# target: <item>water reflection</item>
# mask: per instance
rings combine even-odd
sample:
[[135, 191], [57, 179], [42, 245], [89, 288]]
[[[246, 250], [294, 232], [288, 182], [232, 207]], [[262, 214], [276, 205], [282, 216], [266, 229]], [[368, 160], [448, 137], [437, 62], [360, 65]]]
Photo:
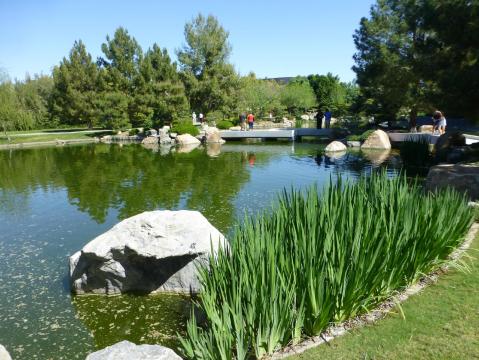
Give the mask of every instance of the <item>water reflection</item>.
[[[121, 219], [131, 216], [143, 211], [161, 208], [175, 209], [180, 207], [201, 210], [208, 219], [212, 219], [214, 225], [224, 229], [231, 225], [234, 212], [231, 200], [241, 187], [249, 178], [249, 173], [242, 165], [242, 154], [233, 152], [210, 161], [210, 155], [202, 150], [191, 147], [178, 148], [176, 155], [161, 147], [143, 147], [135, 145], [120, 146], [100, 144], [94, 146], [36, 149], [32, 149], [8, 153], [0, 151], [0, 172], [9, 176], [0, 176], [0, 200], [6, 204], [12, 204], [13, 199], [9, 192], [28, 194], [40, 187], [46, 191], [64, 188], [68, 191], [68, 200], [82, 212], [86, 212], [99, 223], [103, 223], [111, 209], [118, 209]], [[221, 215], [216, 214], [221, 209]]]
[[361, 151], [362, 155], [374, 165], [380, 165], [390, 158], [391, 150], [367, 149], [362, 149]]
[[114, 297], [94, 296], [76, 296], [72, 300], [77, 316], [85, 325], [90, 332], [95, 343], [95, 348], [100, 349], [123, 340], [128, 340], [137, 344], [150, 344], [159, 343], [172, 348], [178, 347], [179, 343], [177, 333], [182, 334], [191, 310], [191, 302], [189, 298], [181, 295], [156, 295], [146, 296], [123, 295]]
[[183, 329], [186, 299], [120, 296], [115, 298], [88, 297], [72, 298], [62, 284], [68, 270], [68, 256], [80, 249], [93, 238], [109, 229], [120, 220], [144, 211], [162, 208], [173, 209], [193, 209], [201, 211], [212, 224], [226, 234], [231, 231], [236, 218], [268, 208], [279, 192], [286, 188], [302, 188], [315, 183], [321, 186], [338, 176], [353, 178], [383, 166], [399, 168], [395, 155], [384, 155], [374, 158], [367, 154], [349, 151], [339, 156], [325, 156], [322, 145], [314, 144], [261, 142], [248, 144], [230, 142], [223, 145], [213, 144], [184, 153], [168, 146], [114, 145], [103, 144], [34, 149], [0, 151], [0, 342], [12, 350], [15, 359], [84, 359], [87, 352], [123, 339], [139, 342], [171, 344], [175, 331]]

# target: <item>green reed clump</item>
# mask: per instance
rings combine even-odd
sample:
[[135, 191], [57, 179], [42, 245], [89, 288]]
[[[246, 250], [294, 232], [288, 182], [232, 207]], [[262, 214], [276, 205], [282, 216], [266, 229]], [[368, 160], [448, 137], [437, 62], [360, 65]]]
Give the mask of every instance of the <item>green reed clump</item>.
[[191, 359], [237, 359], [260, 358], [288, 345], [298, 342], [302, 336], [317, 335], [333, 322], [340, 322], [372, 309], [394, 293], [442, 264], [453, 249], [459, 245], [472, 221], [472, 213], [463, 197], [450, 189], [436, 194], [425, 194], [417, 185], [409, 186], [404, 175], [389, 180], [386, 173], [360, 179], [356, 184], [340, 181], [328, 186], [320, 195], [315, 186], [304, 192], [284, 192], [271, 213], [264, 213], [255, 218], [247, 217], [244, 223], [233, 235], [230, 248], [222, 250], [210, 260], [210, 267], [201, 269], [200, 276], [203, 288], [198, 306], [206, 316], [206, 323], [199, 326], [193, 316], [188, 324], [186, 338], [181, 339], [183, 355]]

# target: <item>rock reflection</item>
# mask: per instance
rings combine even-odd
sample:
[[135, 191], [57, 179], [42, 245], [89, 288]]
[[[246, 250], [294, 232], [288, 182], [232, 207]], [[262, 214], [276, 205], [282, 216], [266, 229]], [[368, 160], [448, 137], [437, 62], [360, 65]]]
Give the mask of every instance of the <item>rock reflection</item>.
[[177, 152], [180, 153], [189, 153], [191, 152], [200, 146], [200, 144], [189, 144], [187, 145], [183, 145], [177, 148]]
[[210, 143], [212, 144], [207, 144], [206, 148], [207, 154], [210, 157], [218, 157], [221, 153], [221, 144], [217, 143]]
[[346, 155], [347, 151], [345, 149], [344, 151], [326, 152], [325, 155], [327, 158], [328, 156], [330, 160], [334, 160], [339, 159]]
[[386, 161], [387, 160], [388, 160], [391, 154], [391, 150], [385, 150], [365, 149], [361, 149], [361, 151], [362, 155], [374, 165], [380, 165]]

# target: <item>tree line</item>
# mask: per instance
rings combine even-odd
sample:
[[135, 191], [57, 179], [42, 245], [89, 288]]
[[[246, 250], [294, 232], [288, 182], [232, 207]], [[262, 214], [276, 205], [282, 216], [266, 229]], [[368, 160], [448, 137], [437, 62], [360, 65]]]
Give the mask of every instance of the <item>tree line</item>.
[[207, 118], [220, 119], [236, 118], [240, 112], [251, 111], [259, 117], [293, 115], [298, 115], [308, 110], [319, 108], [330, 108], [338, 113], [346, 113], [351, 105], [354, 94], [358, 91], [356, 85], [342, 83], [337, 76], [330, 74], [295, 78], [286, 85], [273, 80], [259, 79], [252, 73], [241, 77], [229, 60], [231, 46], [228, 40], [229, 34], [214, 16], [204, 16], [200, 14], [184, 26], [185, 44], [176, 51], [178, 62], [172, 61], [167, 51], [155, 43], [144, 52], [134, 37], [123, 27], [118, 28], [101, 46], [102, 56], [94, 60], [81, 40], [75, 41], [71, 50], [53, 70], [51, 75], [28, 77], [23, 81], [10, 82], [7, 78], [0, 79], [0, 124], [5, 132], [9, 130], [66, 126], [81, 126], [120, 129], [135, 127], [151, 128], [175, 122], [190, 121], [192, 111], [205, 114]]
[[357, 83], [361, 89], [358, 103], [359, 109], [383, 119], [389, 119], [407, 114], [413, 126], [418, 113], [424, 112], [428, 113], [438, 108], [453, 116], [466, 116], [476, 120], [479, 119], [479, 42], [479, 1], [433, 0], [378, 0], [371, 8], [369, 17], [361, 19], [360, 26], [353, 36], [358, 52], [354, 55], [355, 65], [353, 69], [357, 75]]
[[178, 62], [173, 61], [166, 50], [155, 43], [144, 52], [134, 37], [121, 27], [101, 45], [102, 55], [94, 61], [81, 40], [75, 41], [69, 54], [53, 69], [52, 74], [31, 77], [13, 83], [4, 76], [0, 78], [0, 125], [4, 131], [16, 129], [49, 128], [68, 125], [122, 129], [133, 127], [157, 127], [163, 124], [190, 120], [190, 112], [195, 111], [215, 120], [236, 118], [239, 112], [252, 111], [260, 118], [270, 116], [281, 117], [287, 114], [296, 116], [309, 110], [332, 110], [336, 116], [348, 114], [372, 115], [378, 120], [389, 120], [404, 116], [409, 117], [413, 125], [418, 114], [432, 112], [436, 107], [451, 115], [479, 118], [479, 1], [431, 0], [378, 0], [371, 8], [369, 16], [362, 18], [353, 38], [358, 52], [354, 55], [356, 82], [344, 83], [332, 74], [296, 77], [286, 85], [273, 80], [259, 79], [252, 73], [241, 77], [230, 62], [231, 45], [228, 40], [229, 34], [214, 16], [199, 15], [184, 26], [185, 44], [176, 51]]

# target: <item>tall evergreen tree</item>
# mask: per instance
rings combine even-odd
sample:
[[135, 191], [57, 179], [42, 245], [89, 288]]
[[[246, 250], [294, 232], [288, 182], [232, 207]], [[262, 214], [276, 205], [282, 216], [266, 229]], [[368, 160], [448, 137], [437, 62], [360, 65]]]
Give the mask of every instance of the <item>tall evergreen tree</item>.
[[155, 43], [152, 48], [148, 50], [142, 63], [140, 70], [141, 76], [138, 80], [143, 84], [136, 86], [145, 90], [143, 93], [138, 93], [142, 98], [135, 102], [149, 108], [151, 112], [151, 118], [154, 126], [159, 126], [165, 123], [171, 123], [187, 116], [189, 111], [188, 104], [183, 84], [180, 79], [177, 69], [176, 63], [172, 63], [166, 49], [162, 49]]
[[433, 0], [422, 0], [420, 4], [420, 10], [423, 26], [428, 35], [419, 49], [420, 55], [426, 59], [422, 70], [425, 76], [436, 84], [433, 101], [439, 106], [454, 115], [466, 115], [479, 120], [479, 1]]
[[81, 40], [75, 42], [71, 50], [68, 58], [63, 58], [59, 66], [56, 66], [53, 71], [53, 79], [54, 83], [52, 95], [52, 111], [54, 116], [58, 118], [60, 122], [70, 124], [82, 124], [86, 125], [90, 128], [98, 123], [98, 115], [96, 107], [98, 72], [96, 64], [92, 61], [92, 57], [86, 50], [85, 46]]
[[102, 44], [101, 49], [105, 56], [98, 59], [98, 63], [103, 67], [107, 69], [107, 75], [109, 90], [116, 90], [124, 92], [126, 94], [131, 94], [135, 89], [135, 81], [139, 74], [140, 65], [142, 61], [143, 57], [142, 49], [134, 37], [131, 37], [125, 28], [119, 27], [115, 32], [113, 38], [107, 35], [106, 42]]
[[235, 102], [234, 98], [239, 86], [239, 79], [233, 67], [228, 61], [231, 49], [228, 39], [229, 34], [213, 15], [206, 17], [200, 14], [186, 25], [184, 30], [186, 43], [177, 53], [183, 79], [191, 108], [196, 111], [206, 113], [217, 110], [231, 109]]
[[418, 10], [417, 4], [420, 0], [378, 0], [376, 4], [371, 7], [370, 18], [361, 18], [360, 27], [353, 36], [358, 51], [354, 57], [356, 64], [353, 68], [357, 75], [357, 81], [364, 95], [372, 100], [375, 106], [375, 114], [380, 118], [393, 119], [400, 111], [408, 110], [412, 127], [414, 126], [418, 110], [427, 106], [429, 91], [432, 85], [425, 80], [421, 73], [423, 59], [419, 56], [418, 47], [424, 40], [425, 36]]
[[102, 44], [101, 48], [105, 56], [98, 59], [98, 63], [102, 68], [102, 88], [103, 94], [101, 100], [106, 101], [107, 105], [113, 98], [118, 103], [123, 105], [117, 110], [124, 109], [123, 104], [127, 104], [126, 109], [126, 114], [118, 114], [119, 124], [126, 125], [125, 118], [134, 126], [151, 126], [152, 110], [147, 106], [145, 106], [144, 101], [139, 94], [146, 94], [145, 83], [140, 80], [140, 67], [143, 60], [143, 54], [140, 46], [134, 37], [130, 36], [127, 30], [120, 26], [115, 32], [113, 38], [107, 35], [106, 42]]

